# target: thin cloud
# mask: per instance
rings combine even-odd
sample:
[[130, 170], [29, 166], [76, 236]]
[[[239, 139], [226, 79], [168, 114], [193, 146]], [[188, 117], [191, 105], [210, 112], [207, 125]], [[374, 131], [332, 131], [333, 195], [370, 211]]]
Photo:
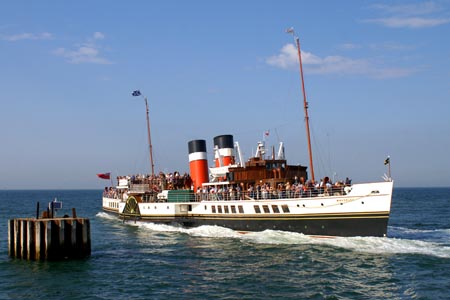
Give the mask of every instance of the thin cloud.
[[362, 46], [357, 44], [351, 43], [345, 43], [338, 45], [338, 48], [344, 50], [351, 50], [358, 49], [362, 48]]
[[59, 48], [53, 51], [53, 54], [66, 58], [69, 63], [77, 64], [84, 63], [107, 64], [113, 64], [108, 59], [101, 57], [98, 49], [94, 47], [88, 46], [81, 46], [74, 50], [70, 50], [63, 48]]
[[407, 45], [401, 44], [397, 42], [386, 42], [382, 43], [372, 43], [368, 45], [369, 48], [373, 50], [379, 50], [398, 51], [406, 51], [415, 49], [416, 47], [411, 45]]
[[430, 1], [431, 2], [425, 2], [413, 4], [388, 5], [384, 4], [375, 4], [370, 7], [377, 9], [386, 13], [391, 14], [410, 16], [413, 15], [420, 15], [429, 14], [437, 12], [442, 11], [442, 8], [435, 3]]
[[[337, 55], [333, 56], [320, 57], [308, 52], [302, 52], [302, 62], [309, 73], [316, 74], [356, 75], [362, 75], [374, 78], [382, 79], [389, 78], [395, 78], [408, 76], [416, 72], [416, 70], [403, 68], [385, 67], [373, 63], [369, 60], [365, 59], [356, 59]], [[298, 56], [296, 48], [293, 44], [288, 44], [283, 46], [279, 54], [270, 57], [266, 59], [266, 63], [272, 66], [284, 69], [296, 69], [298, 66]]]
[[39, 34], [33, 33], [23, 33], [12, 35], [7, 35], [1, 36], [1, 39], [7, 41], [14, 42], [24, 40], [48, 40], [53, 39], [52, 33], [44, 32], [42, 33], [37, 33]]
[[433, 18], [411, 17], [391, 17], [387, 18], [369, 19], [364, 22], [370, 23], [374, 23], [393, 28], [413, 28], [411, 29], [420, 28], [433, 27], [445, 24], [450, 23], [450, 18]]
[[373, 23], [392, 28], [408, 28], [412, 29], [433, 27], [445, 24], [450, 23], [450, 18], [445, 16], [440, 15], [443, 11], [443, 9], [435, 3], [430, 1], [431, 2], [427, 2], [412, 4], [391, 5], [381, 4], [375, 4], [370, 7], [379, 11], [383, 15], [378, 18], [374, 18], [363, 20], [363, 22], [369, 23]]
[[106, 38], [105, 37], [105, 36], [103, 33], [99, 32], [95, 32], [93, 36], [93, 38], [97, 40], [102, 39]]
[[111, 61], [103, 57], [99, 50], [103, 49], [96, 43], [97, 40], [101, 40], [105, 38], [104, 34], [100, 32], [95, 32], [92, 37], [88, 38], [88, 42], [84, 43], [80, 45], [75, 45], [74, 49], [67, 49], [62, 47], [54, 50], [52, 53], [55, 55], [63, 57], [70, 63], [77, 64], [85, 63], [102, 64], [114, 64]]
[[[298, 65], [298, 56], [296, 48], [293, 44], [287, 44], [282, 47], [279, 54], [270, 57], [265, 60], [270, 65], [285, 69], [288, 69], [295, 65]], [[320, 58], [308, 52], [304, 51], [302, 53], [302, 62], [305, 64], [320, 64], [321, 60]]]

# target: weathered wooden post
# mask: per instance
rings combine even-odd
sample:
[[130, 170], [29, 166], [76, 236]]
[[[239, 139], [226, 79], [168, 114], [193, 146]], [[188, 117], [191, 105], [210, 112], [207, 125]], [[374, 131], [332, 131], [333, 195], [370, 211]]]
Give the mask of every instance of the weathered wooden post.
[[39, 201], [37, 204], [36, 218], [22, 218], [9, 220], [8, 225], [8, 251], [10, 257], [31, 260], [51, 260], [74, 259], [84, 258], [90, 256], [91, 251], [90, 230], [90, 223], [89, 219], [77, 217], [76, 210], [72, 208], [72, 217], [56, 218], [55, 211], [62, 208], [62, 202], [57, 201], [55, 197], [55, 200], [49, 203], [48, 210], [43, 212], [43, 216], [39, 218]]
[[43, 218], [40, 219], [28, 218], [8, 220], [8, 250], [10, 257], [31, 260], [51, 260], [74, 259], [86, 258], [91, 255], [90, 223], [89, 219], [83, 218], [53, 218], [49, 219]]

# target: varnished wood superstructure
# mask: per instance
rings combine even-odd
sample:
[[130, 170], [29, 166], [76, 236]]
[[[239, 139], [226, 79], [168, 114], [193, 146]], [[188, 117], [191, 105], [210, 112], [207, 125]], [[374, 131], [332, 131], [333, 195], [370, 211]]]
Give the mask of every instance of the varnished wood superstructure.
[[282, 159], [265, 159], [261, 157], [252, 157], [246, 162], [245, 167], [230, 167], [229, 170], [228, 180], [231, 184], [242, 185], [246, 190], [250, 184], [254, 186], [258, 184], [264, 185], [266, 183], [273, 187], [290, 182], [299, 181], [303, 179], [306, 183], [307, 177], [307, 167], [299, 165], [288, 165], [286, 160]]

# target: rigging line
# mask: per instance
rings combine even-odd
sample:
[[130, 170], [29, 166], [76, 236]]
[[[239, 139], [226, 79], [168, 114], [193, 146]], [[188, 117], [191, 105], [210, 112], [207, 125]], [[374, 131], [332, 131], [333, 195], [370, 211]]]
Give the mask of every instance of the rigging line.
[[275, 127], [274, 130], [277, 138], [277, 142], [280, 143], [281, 142], [278, 132], [277, 127]]
[[134, 145], [134, 155], [128, 155], [128, 157], [133, 156], [133, 159], [134, 158], [132, 162], [133, 168], [133, 173], [143, 173], [145, 174], [149, 172], [143, 170], [144, 165], [148, 165], [148, 163], [147, 158], [148, 160], [147, 151], [148, 151], [147, 144], [145, 141], [145, 127], [143, 126], [139, 126], [136, 128], [140, 128], [135, 131], [136, 135], [137, 142], [133, 143]]
[[323, 160], [323, 153], [322, 148], [317, 138], [317, 136], [314, 125], [309, 127], [311, 127], [313, 143], [315, 147], [315, 153], [319, 153], [315, 155], [315, 160], [317, 163], [319, 171], [319, 175], [320, 173], [322, 175], [316, 178], [322, 178], [328, 175], [323, 175], [326, 174], [327, 174], [324, 161]]
[[329, 168], [330, 174], [333, 175], [334, 173], [332, 162], [333, 162], [332, 156], [333, 152], [331, 151], [330, 134], [328, 131], [326, 134], [327, 138], [328, 154], [328, 163], [327, 161]]
[[[319, 142], [317, 138], [315, 141], [320, 152], [320, 162], [322, 165], [320, 170], [324, 171], [323, 175], [326, 176], [331, 176], [333, 172], [331, 164], [330, 148], [329, 146], [328, 133], [326, 133], [327, 140], [325, 141], [326, 145], [327, 146], [323, 146], [323, 139]], [[322, 136], [324, 135], [319, 135]]]

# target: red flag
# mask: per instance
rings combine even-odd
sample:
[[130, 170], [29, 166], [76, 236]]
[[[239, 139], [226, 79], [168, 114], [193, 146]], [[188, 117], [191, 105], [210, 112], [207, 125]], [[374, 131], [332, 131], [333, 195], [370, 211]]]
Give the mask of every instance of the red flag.
[[98, 177], [102, 179], [106, 179], [109, 180], [110, 178], [110, 173], [99, 173], [101, 174], [96, 174], [97, 176]]

